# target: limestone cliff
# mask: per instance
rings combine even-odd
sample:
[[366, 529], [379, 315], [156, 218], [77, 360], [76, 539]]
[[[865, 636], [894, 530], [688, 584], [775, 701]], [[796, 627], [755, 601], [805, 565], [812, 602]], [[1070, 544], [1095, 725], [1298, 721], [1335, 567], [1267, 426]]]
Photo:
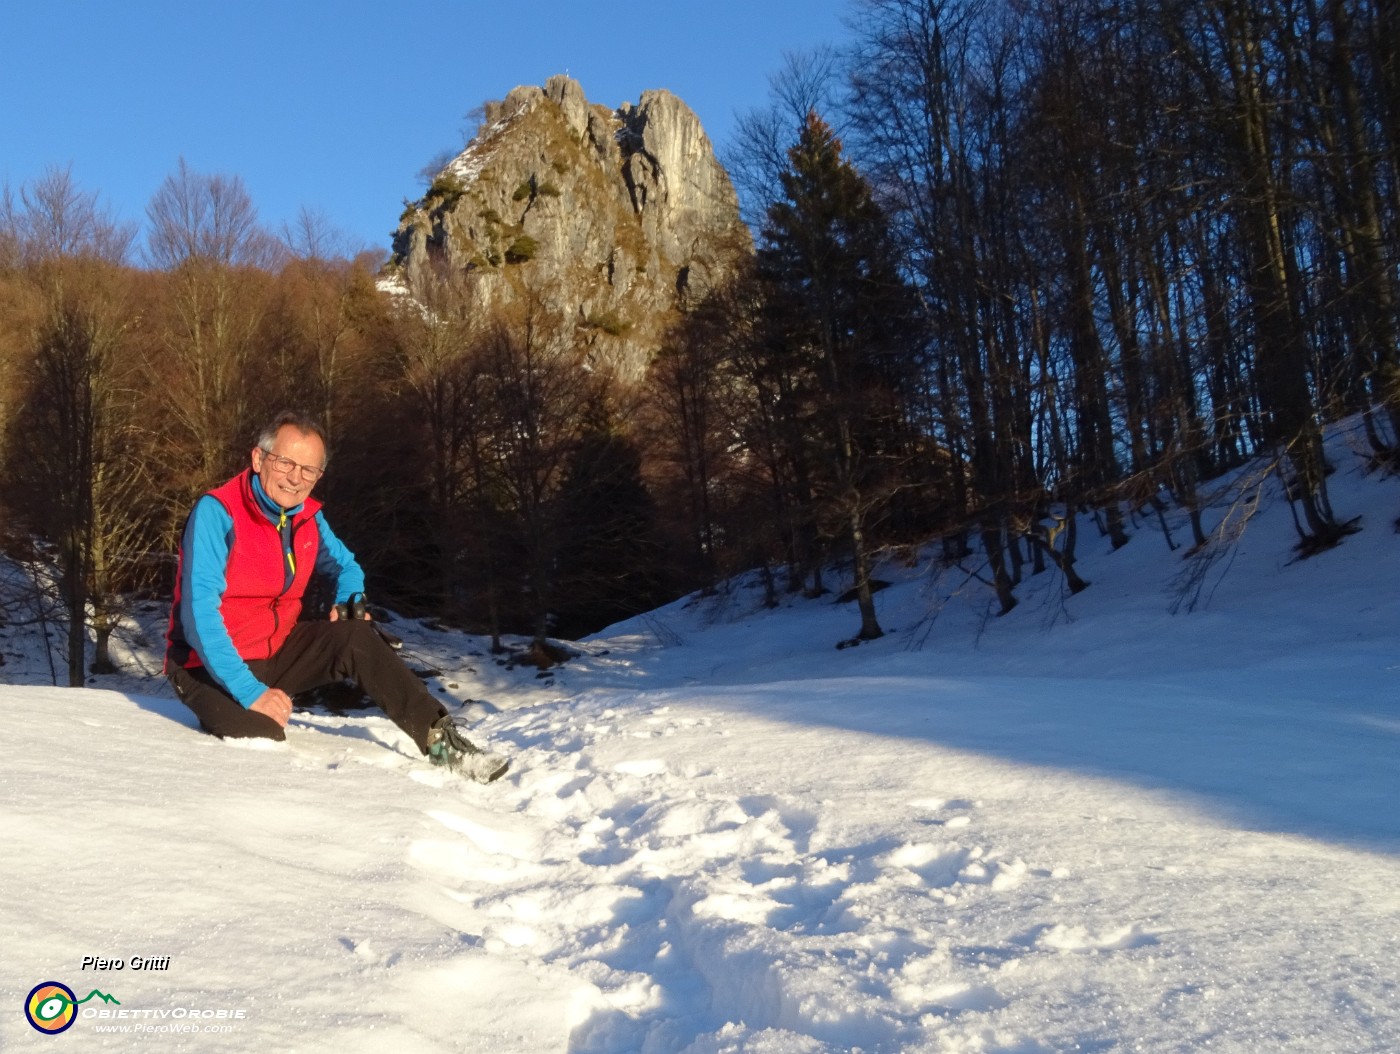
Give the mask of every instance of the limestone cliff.
[[645, 91], [638, 102], [612, 110], [588, 103], [576, 81], [556, 75], [543, 87], [517, 87], [501, 102], [488, 104], [480, 133], [438, 175], [424, 198], [407, 206], [397, 231], [388, 277], [401, 293], [418, 294], [431, 274], [446, 274], [468, 291], [470, 309], [485, 316], [505, 305], [534, 302], [566, 328], [580, 354], [612, 367], [627, 381], [639, 378], [680, 304], [728, 274], [739, 257], [752, 251], [734, 190], [695, 114], [669, 91]]

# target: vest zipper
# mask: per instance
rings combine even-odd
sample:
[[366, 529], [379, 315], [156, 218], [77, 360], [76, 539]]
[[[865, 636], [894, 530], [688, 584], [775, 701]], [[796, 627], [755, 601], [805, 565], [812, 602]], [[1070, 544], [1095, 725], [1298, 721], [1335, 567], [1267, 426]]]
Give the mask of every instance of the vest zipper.
[[[283, 554], [291, 574], [284, 573], [284, 584], [282, 590], [269, 602], [273, 621], [270, 635], [267, 641], [267, 650], [271, 653], [272, 642], [276, 639], [280, 625], [280, 601], [289, 591], [295, 583], [296, 565], [294, 546], [295, 533], [300, 525], [294, 518], [286, 537], [287, 546]], [[280, 550], [284, 536], [283, 531], [289, 526], [286, 512], [283, 508], [279, 513], [279, 519], [276, 527]]]

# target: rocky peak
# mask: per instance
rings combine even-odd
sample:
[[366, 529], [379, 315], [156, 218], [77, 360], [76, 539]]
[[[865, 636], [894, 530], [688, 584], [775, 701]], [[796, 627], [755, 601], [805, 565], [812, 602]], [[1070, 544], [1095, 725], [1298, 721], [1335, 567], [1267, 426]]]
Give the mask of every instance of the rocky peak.
[[614, 368], [626, 380], [638, 379], [683, 301], [725, 277], [752, 247], [732, 186], [695, 114], [678, 97], [659, 89], [612, 110], [588, 102], [576, 80], [555, 75], [543, 87], [523, 86], [485, 107], [483, 124], [472, 142], [438, 174], [426, 195], [406, 208], [395, 238], [389, 278], [400, 290], [417, 296], [431, 276], [459, 282], [473, 312], [485, 317], [499, 308], [526, 301], [543, 306], [569, 330], [581, 355]]

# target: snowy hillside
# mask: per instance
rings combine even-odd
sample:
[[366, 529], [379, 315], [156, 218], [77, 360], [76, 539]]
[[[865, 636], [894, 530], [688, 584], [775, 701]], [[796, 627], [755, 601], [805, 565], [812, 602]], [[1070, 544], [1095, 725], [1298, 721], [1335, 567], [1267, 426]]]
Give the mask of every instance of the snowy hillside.
[[[1400, 481], [1365, 474], [1339, 438], [1332, 504], [1364, 527], [1337, 549], [1294, 563], [1287, 505], [1269, 496], [1239, 547], [1209, 568], [1195, 612], [1171, 614], [1184, 564], [1150, 521], [1117, 553], [1086, 522], [1079, 545], [1087, 592], [1066, 598], [1052, 571], [1022, 586], [1020, 607], [998, 620], [987, 588], [925, 558], [888, 561], [878, 602], [885, 639], [838, 651], [859, 625], [853, 605], [795, 598], [768, 612], [755, 582], [713, 599], [689, 599], [583, 642], [580, 656], [549, 678], [496, 665], [479, 640], [398, 621], [411, 661], [443, 671], [430, 682], [471, 717], [478, 738], [513, 755], [511, 775], [488, 787], [460, 783], [427, 766], [383, 716], [298, 712], [285, 745], [243, 746], [201, 735], [158, 676], [101, 677], [89, 691], [52, 687], [32, 631], [0, 627], [0, 890], [0, 1049], [48, 1045], [25, 1019], [26, 996], [43, 981], [63, 982], [80, 1002], [54, 1050], [429, 1052], [791, 1054], [831, 1051], [1044, 1054], [1073, 1051], [1382, 1054], [1400, 1049]], [[127, 668], [155, 672], [162, 615], [155, 609], [121, 638]], [[122, 970], [84, 968], [84, 957], [124, 961]]]

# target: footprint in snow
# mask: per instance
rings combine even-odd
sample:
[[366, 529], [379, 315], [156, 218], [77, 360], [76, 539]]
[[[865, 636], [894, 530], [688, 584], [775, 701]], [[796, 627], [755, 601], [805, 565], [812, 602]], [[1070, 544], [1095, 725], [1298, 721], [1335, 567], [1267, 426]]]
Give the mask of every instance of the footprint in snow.
[[925, 825], [952, 828], [962, 828], [970, 825], [973, 819], [969, 814], [980, 806], [979, 802], [963, 799], [924, 798], [910, 801], [908, 806], [922, 813], [931, 814], [919, 821]]
[[947, 844], [911, 843], [899, 847], [881, 857], [878, 861], [894, 881], [900, 884], [909, 884], [899, 878], [903, 874], [932, 889], [946, 890], [945, 902], [953, 903], [955, 890], [966, 887], [985, 886], [997, 892], [1007, 891], [1018, 886], [1030, 872], [1028, 865], [1020, 859], [1005, 860], [988, 857], [981, 847], [966, 847]]
[[1158, 943], [1157, 937], [1135, 924], [1118, 927], [1096, 934], [1081, 926], [1056, 924], [1041, 932], [1035, 941], [1037, 946], [1061, 952], [1092, 952], [1125, 950]]

